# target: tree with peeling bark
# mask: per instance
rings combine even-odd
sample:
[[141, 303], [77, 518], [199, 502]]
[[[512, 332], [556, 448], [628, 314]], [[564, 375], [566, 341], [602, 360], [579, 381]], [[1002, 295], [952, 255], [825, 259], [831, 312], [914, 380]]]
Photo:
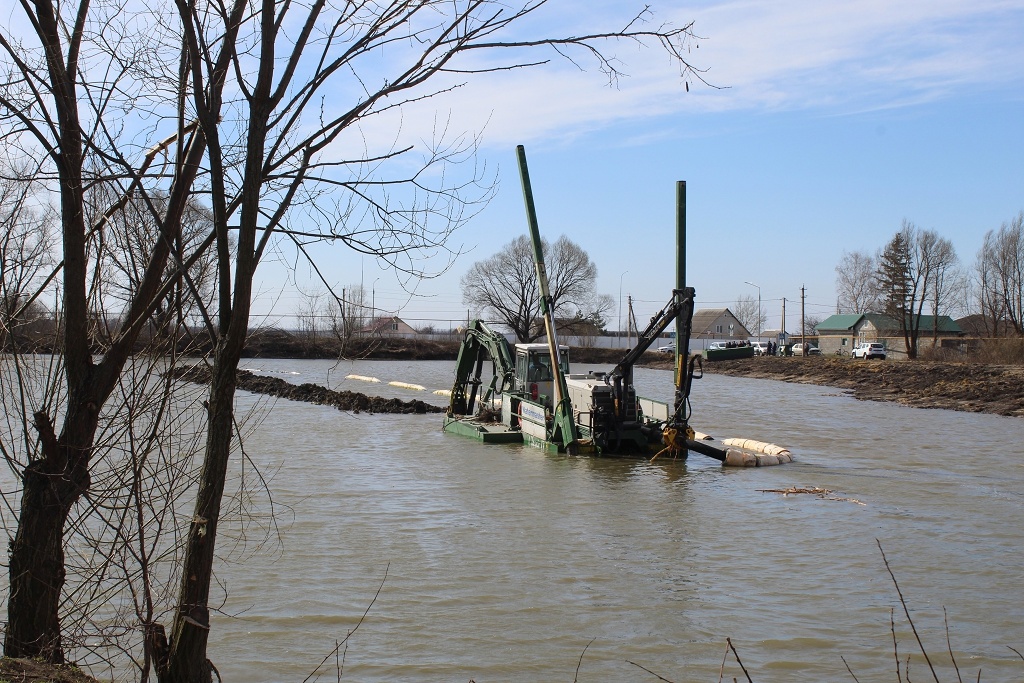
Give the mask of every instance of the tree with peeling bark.
[[[65, 344], [62, 417], [40, 407], [33, 425], [40, 445], [22, 471], [21, 514], [11, 552], [11, 582], [5, 650], [10, 655], [64, 660], [59, 607], [64, 578], [63, 531], [71, 510], [90, 489], [96, 431], [141, 330], [172, 286], [188, 286], [214, 343], [203, 461], [196, 486], [169, 635], [156, 620], [161, 609], [142, 609], [145, 659], [161, 681], [210, 681], [212, 666], [207, 658], [211, 580], [227, 470], [239, 444], [233, 405], [238, 364], [247, 334], [256, 269], [269, 251], [288, 248], [305, 257], [312, 242], [336, 242], [373, 256], [410, 277], [423, 276], [421, 255], [458, 254], [449, 239], [490, 198], [494, 185], [475, 164], [476, 138], [449, 135], [442, 125], [430, 143], [406, 144], [399, 135], [383, 144], [366, 137], [359, 127], [458, 87], [458, 79], [543, 64], [553, 56], [593, 65], [613, 83], [621, 76], [616, 58], [605, 52], [615, 41], [657, 45], [669, 55], [686, 81], [703, 78], [685, 61], [692, 27], [648, 26], [649, 9], [629, 18], [620, 29], [571, 37], [517, 36], [513, 31], [546, 8], [546, 0], [513, 5], [482, 0], [363, 3], [236, 1], [227, 4], [175, 1], [176, 18], [151, 10], [129, 17], [124, 7], [83, 0], [78, 4], [21, 0], [34, 44], [0, 33], [9, 78], [0, 91], [0, 133], [45, 159], [47, 178], [59, 190], [63, 252], [61, 281]], [[140, 197], [155, 227], [141, 276], [134, 284], [102, 356], [94, 361], [89, 344], [89, 284], [96, 275], [94, 255], [111, 218]], [[209, 206], [209, 235], [181, 251], [181, 223], [191, 196]], [[216, 261], [216, 300], [204, 307], [186, 273], [209, 249]], [[100, 182], [114, 182], [122, 194], [99, 212], [86, 211], [86, 189]]]

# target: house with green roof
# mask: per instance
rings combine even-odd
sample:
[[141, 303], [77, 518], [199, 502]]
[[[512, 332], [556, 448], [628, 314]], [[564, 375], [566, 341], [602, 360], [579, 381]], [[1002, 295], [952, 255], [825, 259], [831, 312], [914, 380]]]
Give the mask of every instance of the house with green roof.
[[[906, 358], [906, 345], [898, 321], [890, 316], [876, 313], [833, 315], [815, 326], [819, 336], [819, 347], [823, 354], [848, 354], [853, 347], [862, 342], [879, 342], [884, 344], [891, 357]], [[920, 315], [918, 346], [919, 351], [934, 346], [958, 346], [965, 333], [950, 316]]]

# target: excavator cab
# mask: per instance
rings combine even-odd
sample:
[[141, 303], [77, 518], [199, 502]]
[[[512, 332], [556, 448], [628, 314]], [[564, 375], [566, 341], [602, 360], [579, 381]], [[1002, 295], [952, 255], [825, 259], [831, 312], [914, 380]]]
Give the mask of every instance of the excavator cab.
[[[547, 344], [515, 344], [515, 389], [535, 401], [542, 401], [548, 408], [552, 408], [552, 399], [555, 375], [549, 348]], [[568, 347], [559, 346], [560, 363], [563, 374], [569, 374]]]

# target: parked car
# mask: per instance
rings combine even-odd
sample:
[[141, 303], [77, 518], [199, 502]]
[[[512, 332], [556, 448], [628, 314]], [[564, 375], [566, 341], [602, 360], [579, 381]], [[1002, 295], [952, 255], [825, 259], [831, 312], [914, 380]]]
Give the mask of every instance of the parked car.
[[755, 356], [760, 356], [768, 354], [768, 342], [754, 341], [756, 342], [751, 342], [751, 346], [753, 346]]
[[815, 355], [821, 355], [821, 350], [817, 347], [806, 343], [806, 351], [804, 348], [805, 344], [797, 343], [792, 346], [792, 351], [793, 355], [800, 355], [804, 356]]
[[854, 348], [851, 352], [852, 357], [862, 359], [866, 359], [877, 358], [882, 360], [886, 360], [886, 351], [884, 345], [880, 343], [861, 343]]
[[724, 349], [728, 348], [728, 342], [724, 341], [714, 341], [709, 344], [707, 348], [710, 350], [717, 350]]
[[657, 347], [657, 352], [668, 353], [675, 353], [676, 347], [674, 342], [664, 346]]

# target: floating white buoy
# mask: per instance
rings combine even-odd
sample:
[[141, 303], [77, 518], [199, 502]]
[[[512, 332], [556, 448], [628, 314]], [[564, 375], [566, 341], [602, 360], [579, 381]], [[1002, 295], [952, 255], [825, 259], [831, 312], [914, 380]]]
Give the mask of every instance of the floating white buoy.
[[346, 376], [346, 379], [350, 379], [355, 380], [376, 383], [380, 383], [379, 379], [375, 377], [371, 377], [352, 374]]
[[723, 462], [723, 466], [734, 467], [762, 467], [778, 465], [792, 462], [793, 458], [789, 450], [774, 444], [748, 439], [729, 438], [722, 441], [727, 447], [726, 458]]
[[748, 439], [730, 438], [722, 440], [725, 445], [759, 453], [776, 456], [781, 455], [790, 455], [790, 450], [774, 444]]
[[723, 466], [734, 467], [754, 467], [758, 466], [757, 455], [752, 453], [732, 448], [728, 448], [726, 454], [726, 458], [723, 462]]
[[421, 385], [408, 383], [404, 382], [394, 381], [387, 383], [392, 386], [414, 390], [419, 391], [426, 391], [425, 387]]

